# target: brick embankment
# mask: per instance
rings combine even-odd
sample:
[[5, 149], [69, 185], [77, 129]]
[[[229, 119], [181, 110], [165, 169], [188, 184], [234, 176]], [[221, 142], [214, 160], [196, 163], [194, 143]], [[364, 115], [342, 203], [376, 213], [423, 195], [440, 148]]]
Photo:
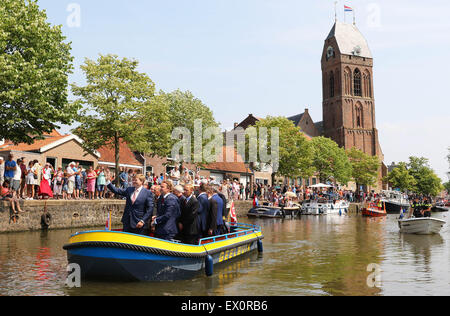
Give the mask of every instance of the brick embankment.
[[248, 212], [252, 207], [253, 209], [253, 201], [249, 201], [236, 201], [234, 202], [237, 216], [238, 218], [242, 217], [246, 217]]
[[45, 205], [47, 205], [47, 211], [51, 218], [48, 229], [60, 229], [90, 227], [96, 227], [105, 225], [110, 208], [112, 211], [112, 223], [115, 225], [119, 224], [123, 213], [125, 201], [119, 200], [92, 200], [94, 201], [84, 200], [68, 201], [60, 200], [51, 200], [47, 201], [21, 201], [20, 204], [24, 213], [19, 213], [17, 218], [12, 217], [12, 213], [8, 202], [0, 202], [0, 233], [38, 230], [42, 229], [41, 220], [44, 210]]

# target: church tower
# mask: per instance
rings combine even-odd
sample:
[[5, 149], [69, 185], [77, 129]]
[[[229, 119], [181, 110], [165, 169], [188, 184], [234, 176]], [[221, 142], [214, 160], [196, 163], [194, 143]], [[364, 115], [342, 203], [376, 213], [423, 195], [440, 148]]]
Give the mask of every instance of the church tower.
[[326, 39], [322, 55], [323, 95], [323, 135], [332, 139], [342, 148], [349, 149], [355, 147], [369, 155], [378, 157], [381, 164], [376, 190], [380, 190], [387, 187], [381, 179], [388, 173], [383, 162], [384, 158], [379, 142], [376, 123], [373, 77], [373, 57], [366, 40], [354, 24], [343, 23], [336, 20], [335, 24]]
[[341, 147], [348, 149], [355, 147], [370, 155], [379, 157], [383, 162], [383, 156], [378, 139], [378, 132], [376, 128], [373, 77], [373, 57], [366, 40], [355, 25], [340, 22], [336, 22], [325, 41], [322, 57], [323, 91], [323, 131], [325, 136], [334, 140]]

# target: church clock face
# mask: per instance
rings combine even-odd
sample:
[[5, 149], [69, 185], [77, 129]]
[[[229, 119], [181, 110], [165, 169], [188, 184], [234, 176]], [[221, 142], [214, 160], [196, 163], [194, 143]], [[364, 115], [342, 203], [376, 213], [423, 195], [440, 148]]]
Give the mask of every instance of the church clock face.
[[330, 45], [327, 49], [327, 60], [334, 56], [334, 48], [331, 46]]

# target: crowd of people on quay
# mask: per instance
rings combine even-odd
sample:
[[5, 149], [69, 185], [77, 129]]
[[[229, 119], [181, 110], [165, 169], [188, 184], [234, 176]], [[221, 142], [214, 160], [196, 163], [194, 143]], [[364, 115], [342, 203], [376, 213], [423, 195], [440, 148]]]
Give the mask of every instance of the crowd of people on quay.
[[[0, 156], [0, 199], [10, 202], [12, 210], [17, 213], [22, 211], [19, 200], [54, 199], [75, 200], [84, 199], [91, 200], [95, 199], [124, 198], [116, 191], [107, 189], [107, 179], [115, 183], [115, 175], [109, 168], [102, 166], [84, 168], [77, 162], [71, 162], [66, 168], [59, 167], [55, 170], [49, 162], [42, 166], [38, 160], [26, 161], [24, 157], [16, 159], [10, 154], [5, 162]], [[288, 206], [295, 202], [301, 202], [305, 200], [316, 200], [325, 196], [332, 196], [337, 200], [345, 200], [358, 203], [375, 200], [380, 197], [373, 192], [369, 193], [346, 190], [340, 190], [335, 188], [317, 189], [296, 185], [270, 185], [262, 183], [244, 184], [236, 179], [225, 179], [218, 182], [214, 176], [206, 178], [186, 168], [175, 166], [170, 172], [158, 175], [148, 172], [142, 176], [143, 186], [157, 195], [163, 183], [171, 183], [170, 192], [180, 199], [184, 199], [185, 192], [194, 192], [199, 195], [200, 188], [208, 187], [202, 193], [208, 196], [218, 194], [223, 198], [223, 209], [222, 214], [226, 214], [228, 201], [253, 200], [265, 201], [274, 206]], [[131, 169], [120, 168], [118, 189], [123, 190], [133, 186], [134, 179], [139, 171]], [[209, 231], [205, 217], [202, 221], [201, 234]], [[212, 231], [221, 230], [223, 223], [219, 221], [218, 227], [213, 227]], [[431, 199], [418, 199], [423, 203], [430, 204]], [[415, 197], [411, 196], [409, 201], [414, 201]]]

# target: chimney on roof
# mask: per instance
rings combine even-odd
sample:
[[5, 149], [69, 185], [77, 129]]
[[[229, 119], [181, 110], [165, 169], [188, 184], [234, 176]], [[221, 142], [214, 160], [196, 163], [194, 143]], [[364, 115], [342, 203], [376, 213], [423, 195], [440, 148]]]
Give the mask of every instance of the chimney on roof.
[[236, 129], [238, 127], [239, 123], [234, 123], [234, 129]]

